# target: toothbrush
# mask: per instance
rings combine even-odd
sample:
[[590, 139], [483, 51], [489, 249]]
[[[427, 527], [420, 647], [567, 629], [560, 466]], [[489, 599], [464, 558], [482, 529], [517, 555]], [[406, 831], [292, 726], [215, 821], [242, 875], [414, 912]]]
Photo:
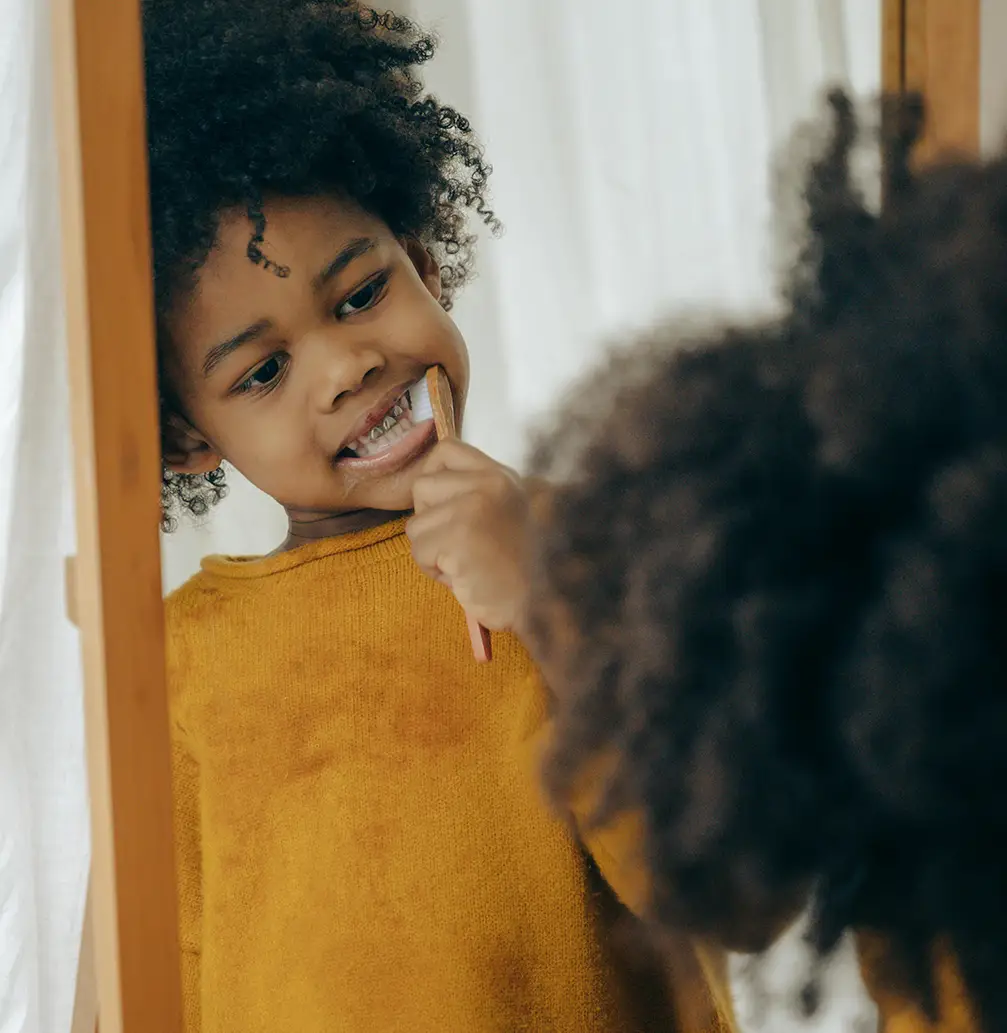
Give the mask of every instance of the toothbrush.
[[[409, 391], [412, 424], [417, 424], [433, 419], [438, 440], [446, 440], [458, 438], [451, 388], [446, 374], [441, 366], [429, 368], [424, 378]], [[492, 660], [492, 645], [489, 631], [480, 625], [476, 619], [467, 615], [468, 627], [474, 655], [477, 662], [483, 663]]]

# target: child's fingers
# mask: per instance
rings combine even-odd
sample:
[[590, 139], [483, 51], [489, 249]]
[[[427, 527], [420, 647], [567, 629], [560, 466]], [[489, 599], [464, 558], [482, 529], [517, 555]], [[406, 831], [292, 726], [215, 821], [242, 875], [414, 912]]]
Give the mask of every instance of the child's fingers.
[[454, 507], [440, 506], [413, 517], [407, 522], [406, 531], [414, 559], [426, 575], [448, 583], [455, 572], [452, 557], [458, 554], [452, 547], [458, 545], [459, 536], [466, 533], [457, 527], [457, 513]]
[[488, 504], [497, 503], [511, 486], [505, 473], [493, 469], [465, 470], [442, 469], [434, 473], [425, 473], [418, 477], [413, 483], [413, 499], [415, 513], [421, 513], [432, 507], [439, 506], [461, 496], [472, 494], [484, 496]]
[[406, 533], [409, 540], [413, 543], [435, 532], [448, 527], [457, 520], [457, 510], [452, 506], [435, 506], [409, 518], [406, 524]]
[[526, 604], [527, 582], [522, 549], [523, 524], [516, 525], [489, 501], [485, 493], [469, 491], [419, 512], [407, 521], [406, 530], [414, 559], [423, 573], [448, 587], [471, 617], [487, 628], [502, 629], [518, 626]]
[[446, 441], [439, 444], [428, 458], [413, 486], [415, 512], [420, 512], [432, 506], [440, 505], [460, 495], [476, 494], [482, 497], [489, 506], [499, 505], [521, 488], [520, 478], [512, 471], [471, 446], [455, 441]]
[[472, 446], [457, 439], [449, 439], [440, 442], [435, 446], [425, 461], [422, 473], [428, 475], [444, 470], [465, 471], [473, 471], [499, 467], [499, 464], [484, 453]]

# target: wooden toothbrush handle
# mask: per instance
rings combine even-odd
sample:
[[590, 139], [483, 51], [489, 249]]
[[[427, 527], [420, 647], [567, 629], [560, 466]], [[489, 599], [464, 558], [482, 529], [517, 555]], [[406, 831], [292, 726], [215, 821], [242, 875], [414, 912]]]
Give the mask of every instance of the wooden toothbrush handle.
[[449, 440], [457, 437], [457, 431], [452, 393], [449, 380], [443, 368], [438, 366], [430, 369], [426, 375], [427, 386], [434, 418], [436, 432], [439, 440]]
[[473, 617], [466, 614], [473, 654], [477, 662], [484, 663], [492, 661], [492, 644], [490, 632]]
[[[438, 440], [449, 440], [457, 437], [454, 404], [449, 380], [443, 368], [436, 366], [427, 371], [426, 380]], [[489, 631], [480, 625], [476, 619], [466, 614], [473, 654], [477, 662], [484, 663], [492, 660], [492, 643]]]

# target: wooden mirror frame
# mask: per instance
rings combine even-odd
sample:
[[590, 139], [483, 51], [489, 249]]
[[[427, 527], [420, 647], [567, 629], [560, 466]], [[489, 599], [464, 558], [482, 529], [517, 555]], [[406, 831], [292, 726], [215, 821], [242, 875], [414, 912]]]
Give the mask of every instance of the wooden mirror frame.
[[980, 40], [981, 0], [882, 0], [882, 89], [887, 93], [919, 91], [927, 102], [927, 126], [917, 155], [922, 162], [946, 153], [977, 154], [980, 147]]
[[77, 515], [78, 553], [68, 603], [82, 634], [92, 838], [91, 911], [102, 1033], [180, 1033], [182, 1025], [159, 540], [161, 471], [150, 249], [141, 21], [139, 0], [53, 0], [52, 24]]

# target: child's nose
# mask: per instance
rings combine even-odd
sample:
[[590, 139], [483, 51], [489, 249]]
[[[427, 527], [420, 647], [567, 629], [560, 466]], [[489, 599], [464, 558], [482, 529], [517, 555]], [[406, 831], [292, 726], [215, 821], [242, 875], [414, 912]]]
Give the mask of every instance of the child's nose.
[[384, 356], [372, 348], [361, 348], [349, 351], [342, 349], [329, 351], [324, 360], [324, 374], [318, 378], [317, 404], [323, 412], [333, 411], [339, 403], [356, 394], [376, 380], [384, 369], [386, 364]]

